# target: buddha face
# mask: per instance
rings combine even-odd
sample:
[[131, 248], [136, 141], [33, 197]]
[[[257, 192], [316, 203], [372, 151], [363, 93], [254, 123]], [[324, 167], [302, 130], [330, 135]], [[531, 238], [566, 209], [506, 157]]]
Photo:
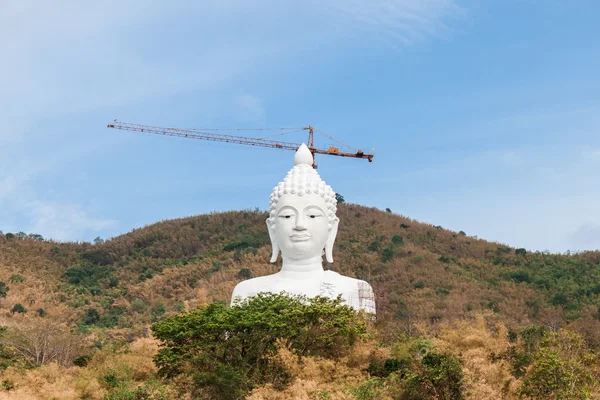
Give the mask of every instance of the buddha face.
[[267, 223], [273, 244], [275, 261], [277, 256], [276, 250], [280, 250], [284, 259], [298, 261], [321, 256], [323, 249], [327, 248], [327, 257], [329, 261], [331, 251], [337, 230], [337, 219], [331, 225], [327, 213], [327, 203], [320, 195], [312, 194], [307, 194], [300, 196], [293, 194], [285, 194], [279, 199], [275, 212], [275, 217], [272, 223]]

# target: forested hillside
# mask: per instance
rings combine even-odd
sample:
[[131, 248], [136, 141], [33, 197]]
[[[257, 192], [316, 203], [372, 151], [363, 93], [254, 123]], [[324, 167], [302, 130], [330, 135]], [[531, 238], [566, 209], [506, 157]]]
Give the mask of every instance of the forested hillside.
[[[234, 285], [241, 280], [278, 271], [279, 265], [268, 263], [271, 248], [265, 225], [266, 212], [249, 210], [196, 216], [160, 222], [105, 241], [99, 238], [93, 243], [56, 243], [33, 233], [4, 233], [0, 235], [0, 326], [4, 327], [0, 333], [0, 398], [51, 398], [34, 390], [62, 390], [56, 398], [116, 398], [119, 390], [134, 390], [140, 383], [164, 397], [142, 397], [138, 398], [170, 398], [171, 385], [157, 377], [151, 358], [158, 347], [149, 330], [152, 323], [218, 301], [228, 302]], [[406, 218], [391, 212], [342, 203], [337, 213], [341, 220], [334, 256], [335, 263], [326, 268], [370, 282], [376, 294], [377, 314], [373, 335], [381, 345], [390, 346], [417, 337], [437, 338], [440, 349], [468, 355], [469, 347], [459, 348], [451, 332], [458, 327], [488, 336], [488, 344], [502, 342], [505, 350], [485, 349], [490, 360], [509, 348], [520, 334], [535, 325], [561, 336], [569, 332], [582, 339], [591, 353], [600, 347], [600, 251], [561, 255], [528, 251], [482, 240], [463, 232], [454, 232]], [[519, 378], [505, 356], [506, 371], [512, 370], [498, 386], [513, 394]], [[365, 371], [365, 367], [356, 369], [355, 387], [383, 375]], [[21, 379], [23, 369], [42, 383], [33, 389]], [[350, 398], [360, 398], [348, 388], [342, 390]], [[377, 350], [374, 343], [367, 367]], [[371, 390], [384, 397], [382, 388]], [[31, 344], [43, 341], [46, 347]], [[507, 338], [497, 337], [500, 330]], [[70, 373], [58, 373], [62, 367]], [[523, 362], [523, 372], [530, 364]]]

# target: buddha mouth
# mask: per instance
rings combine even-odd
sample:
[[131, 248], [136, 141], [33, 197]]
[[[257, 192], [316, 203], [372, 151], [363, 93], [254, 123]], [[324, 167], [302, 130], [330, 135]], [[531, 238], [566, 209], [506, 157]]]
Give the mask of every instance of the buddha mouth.
[[310, 239], [311, 237], [311, 235], [307, 233], [292, 233], [294, 234], [290, 234], [290, 239], [293, 241], [306, 241]]

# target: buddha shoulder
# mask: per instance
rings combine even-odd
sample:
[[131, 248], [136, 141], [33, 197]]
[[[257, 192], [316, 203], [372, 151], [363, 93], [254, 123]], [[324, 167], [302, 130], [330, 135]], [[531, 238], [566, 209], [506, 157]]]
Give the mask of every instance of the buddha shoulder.
[[232, 297], [232, 301], [237, 296], [244, 298], [256, 295], [267, 286], [272, 280], [272, 275], [268, 275], [245, 280], [240, 282], [235, 286]]
[[357, 290], [372, 291], [371, 285], [366, 281], [342, 275], [336, 272], [332, 271], [326, 271], [325, 274], [326, 277], [325, 280], [330, 282], [341, 288], [345, 288], [352, 291]]

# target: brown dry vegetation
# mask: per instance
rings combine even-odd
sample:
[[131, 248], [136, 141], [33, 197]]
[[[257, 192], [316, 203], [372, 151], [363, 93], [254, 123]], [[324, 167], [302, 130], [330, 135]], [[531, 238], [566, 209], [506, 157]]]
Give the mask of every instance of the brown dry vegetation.
[[[270, 247], [264, 221], [266, 214], [258, 211], [240, 211], [196, 216], [157, 223], [99, 243], [62, 243], [0, 234], [0, 281], [10, 288], [0, 300], [0, 325], [9, 328], [0, 343], [16, 348], [34, 348], [32, 355], [16, 354], [20, 361], [0, 373], [0, 380], [15, 385], [11, 391], [0, 391], [0, 399], [101, 398], [112, 389], [103, 380], [107, 370], [124, 371], [122, 379], [132, 388], [155, 376], [151, 357], [156, 348], [148, 344], [149, 325], [162, 317], [220, 300], [227, 301], [244, 268], [255, 277], [274, 272], [280, 267], [269, 263]], [[600, 349], [600, 252], [565, 255], [524, 252], [393, 214], [352, 204], [341, 204], [338, 212], [341, 222], [334, 253], [335, 263], [327, 268], [371, 282], [377, 297], [377, 338], [386, 345], [366, 344], [355, 352], [365, 358], [335, 362], [315, 359], [295, 360], [280, 352], [295, 377], [285, 393], [266, 387], [256, 389], [250, 398], [316, 398], [322, 392], [334, 398], [352, 398], [347, 389], [369, 378], [366, 369], [377, 354], [388, 352], [400, 337], [427, 336], [441, 349], [461, 356], [468, 391], [472, 398], [510, 398], [520, 384], [511, 372], [507, 361], [490, 362], [489, 355], [502, 353], [509, 345], [506, 333], [536, 324], [556, 330], [565, 327], [581, 334], [593, 349]], [[74, 358], [91, 356], [87, 367], [73, 367]], [[32, 343], [50, 337], [44, 350]], [[25, 314], [13, 311], [17, 303], [26, 309]], [[147, 342], [147, 350], [135, 347]]]

